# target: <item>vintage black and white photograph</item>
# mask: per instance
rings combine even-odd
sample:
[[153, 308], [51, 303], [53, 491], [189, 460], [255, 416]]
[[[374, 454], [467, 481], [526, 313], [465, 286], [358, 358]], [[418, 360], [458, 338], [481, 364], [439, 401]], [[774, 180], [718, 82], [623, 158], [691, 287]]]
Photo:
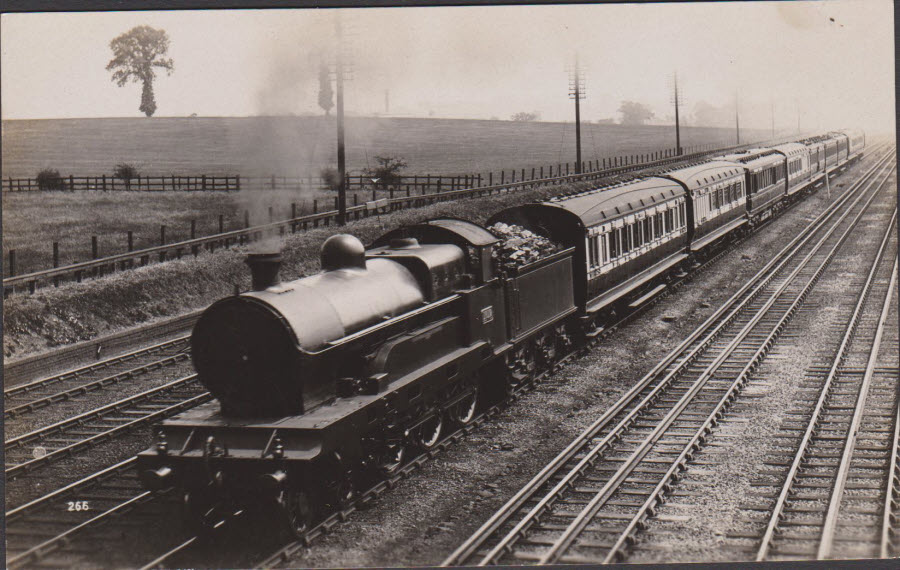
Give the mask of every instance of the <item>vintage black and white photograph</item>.
[[889, 0], [809, 1], [291, 7], [2, 13], [0, 20], [2, 151], [3, 404], [6, 567], [14, 569], [325, 568], [638, 564], [823, 561], [900, 558], [900, 358], [894, 32], [895, 4]]

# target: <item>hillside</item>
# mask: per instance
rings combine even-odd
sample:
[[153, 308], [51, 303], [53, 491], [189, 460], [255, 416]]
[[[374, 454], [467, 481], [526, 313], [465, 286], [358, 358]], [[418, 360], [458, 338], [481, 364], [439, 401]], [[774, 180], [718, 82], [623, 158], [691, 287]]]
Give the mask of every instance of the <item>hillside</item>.
[[[2, 121], [2, 177], [33, 177], [43, 167], [53, 167], [65, 175], [89, 175], [109, 173], [118, 162], [136, 163], [142, 174], [220, 174], [306, 176], [336, 163], [336, 130], [334, 117], [161, 118], [136, 118], [15, 120]], [[348, 171], [356, 172], [367, 167], [377, 155], [403, 156], [409, 164], [408, 173], [457, 174], [528, 168], [575, 160], [574, 124], [560, 123], [411, 118], [349, 117], [346, 122]], [[591, 125], [582, 125], [583, 160], [648, 152], [674, 147], [674, 129], [662, 126]], [[683, 127], [681, 145], [734, 144], [734, 131], [729, 129]], [[743, 140], [764, 139], [766, 132], [742, 132]]]

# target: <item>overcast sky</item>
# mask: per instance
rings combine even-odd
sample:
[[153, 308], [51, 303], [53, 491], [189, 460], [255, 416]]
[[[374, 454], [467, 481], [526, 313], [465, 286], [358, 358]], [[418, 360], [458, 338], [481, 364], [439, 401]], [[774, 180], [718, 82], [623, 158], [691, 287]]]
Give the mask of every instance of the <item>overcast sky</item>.
[[[671, 76], [677, 70], [687, 113], [701, 100], [717, 106], [733, 106], [736, 90], [748, 116], [741, 125], [767, 127], [773, 101], [777, 126], [796, 126], [799, 108], [804, 127], [862, 127], [873, 132], [894, 130], [894, 70], [893, 7], [890, 0], [843, 0], [826, 2], [728, 2], [684, 4], [342, 9], [341, 14], [354, 75], [346, 90], [346, 112], [360, 114], [384, 113], [387, 90], [391, 115], [506, 119], [517, 111], [539, 111], [543, 120], [572, 120], [566, 69], [577, 52], [586, 71], [587, 95], [582, 108], [583, 120], [613, 118], [622, 100], [646, 102], [660, 118], [671, 114]], [[317, 113], [318, 61], [334, 50], [334, 10], [283, 10], [3, 14], [0, 32], [2, 119], [139, 116], [140, 85], [115, 86], [104, 66], [111, 58], [109, 40], [135, 26], [145, 24], [168, 31], [176, 72], [156, 79], [157, 116], [243, 116], [259, 114]]]

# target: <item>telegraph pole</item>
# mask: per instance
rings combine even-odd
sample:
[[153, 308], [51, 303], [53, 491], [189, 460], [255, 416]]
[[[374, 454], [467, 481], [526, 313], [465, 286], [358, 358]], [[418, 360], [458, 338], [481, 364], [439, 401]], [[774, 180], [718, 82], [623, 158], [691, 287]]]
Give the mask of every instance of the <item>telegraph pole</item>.
[[775, 131], [774, 110], [775, 112], [774, 100], [772, 100], [771, 103], [771, 138], [774, 139], [775, 137]]
[[676, 137], [676, 151], [679, 156], [683, 153], [682, 152], [680, 141], [680, 132], [679, 109], [679, 97], [677, 77], [677, 70], [674, 75], [674, 95], [675, 115]]
[[335, 27], [337, 40], [336, 59], [336, 105], [337, 127], [337, 153], [339, 180], [338, 193], [338, 216], [337, 221], [339, 225], [344, 225], [346, 221], [346, 171], [344, 130], [343, 59], [342, 32], [341, 28], [340, 11], [337, 10], [335, 16]]
[[580, 128], [580, 100], [585, 98], [584, 87], [584, 81], [579, 64], [578, 58], [576, 55], [574, 67], [570, 72], [569, 91], [569, 97], [575, 101], [575, 117], [576, 139], [576, 155], [575, 174], [582, 174], [582, 169], [581, 135]]
[[736, 145], [740, 145], [740, 136], [739, 113], [739, 105], [738, 92], [736, 92], [735, 97], [735, 114], [736, 136]]

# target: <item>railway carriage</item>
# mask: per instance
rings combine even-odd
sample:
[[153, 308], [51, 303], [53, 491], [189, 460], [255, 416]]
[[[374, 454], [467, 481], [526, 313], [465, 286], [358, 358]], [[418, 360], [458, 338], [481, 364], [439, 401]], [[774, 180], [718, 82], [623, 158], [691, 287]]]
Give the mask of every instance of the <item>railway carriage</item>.
[[773, 212], [780, 208], [785, 191], [785, 182], [786, 176], [784, 158], [782, 154], [772, 149], [764, 148], [757, 148], [738, 153], [726, 155], [717, 159], [727, 164], [738, 163], [745, 168], [745, 183], [747, 190], [747, 208], [751, 224], [756, 223], [771, 216]]
[[595, 189], [557, 198], [538, 204], [529, 204], [506, 209], [493, 216], [488, 223], [504, 222], [520, 225], [574, 250], [574, 300], [581, 309], [590, 334], [599, 332], [594, 326], [601, 314], [614, 310], [616, 303], [628, 302], [659, 286], [664, 277], [688, 258], [687, 196], [681, 184], [674, 180], [653, 177]]
[[863, 131], [856, 129], [849, 129], [847, 130], [841, 131], [849, 137], [849, 151], [848, 160], [853, 160], [859, 158], [865, 146], [865, 134]]
[[771, 147], [785, 157], [787, 174], [785, 192], [787, 196], [791, 196], [809, 186], [811, 177], [810, 154], [810, 149], [805, 145], [798, 143], [789, 143]]
[[747, 225], [746, 207], [745, 176], [746, 169], [741, 164], [720, 162], [705, 162], [700, 164], [672, 171], [662, 175], [679, 183], [686, 191], [689, 203], [687, 224], [689, 248], [692, 253], [700, 252], [720, 239]]

